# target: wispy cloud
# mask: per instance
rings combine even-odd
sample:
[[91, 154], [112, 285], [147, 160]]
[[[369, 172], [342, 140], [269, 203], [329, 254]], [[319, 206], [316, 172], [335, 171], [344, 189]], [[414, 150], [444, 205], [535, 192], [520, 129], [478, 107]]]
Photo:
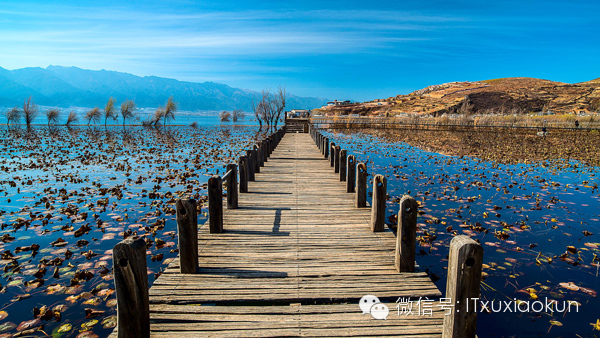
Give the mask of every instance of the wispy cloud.
[[[569, 49], [573, 35], [590, 39], [598, 32], [596, 13], [600, 5], [576, 0], [577, 11], [556, 0], [525, 2], [510, 0], [496, 3], [470, 2], [464, 5], [417, 1], [369, 3], [348, 1], [339, 4], [302, 2], [292, 4], [232, 0], [224, 3], [197, 1], [149, 1], [144, 5], [108, 0], [101, 3], [84, 0], [71, 5], [62, 1], [23, 0], [4, 4], [0, 10], [0, 66], [10, 69], [51, 64], [72, 65], [92, 69], [103, 68], [130, 72], [140, 75], [158, 75], [190, 80], [226, 80], [230, 84], [258, 89], [271, 81], [271, 86], [284, 80], [294, 82], [289, 88], [358, 88], [366, 92], [385, 81], [390, 88], [402, 81], [412, 83], [413, 88], [437, 82], [440, 74], [465, 76], [474, 69], [498, 72], [517, 67], [529, 71], [543, 65], [533, 61], [536, 52], [546, 51], [543, 57], [554, 60], [553, 66], [566, 63], [570, 56], [558, 48]], [[593, 43], [579, 40], [577, 46], [588, 54], [598, 50]], [[502, 64], [491, 67], [486, 60], [501, 60]], [[529, 64], [518, 59], [529, 54]]]

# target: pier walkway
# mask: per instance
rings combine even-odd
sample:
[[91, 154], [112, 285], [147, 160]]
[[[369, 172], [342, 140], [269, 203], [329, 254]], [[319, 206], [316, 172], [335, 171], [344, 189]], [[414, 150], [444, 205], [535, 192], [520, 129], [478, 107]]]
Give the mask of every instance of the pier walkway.
[[[287, 133], [248, 186], [248, 193], [239, 194], [239, 209], [224, 209], [222, 233], [209, 233], [208, 223], [199, 229], [198, 240], [199, 269], [197, 274], [180, 274], [179, 256], [154, 283], [149, 292], [151, 337], [348, 337], [441, 336], [444, 312], [434, 305], [432, 315], [418, 315], [415, 307], [412, 315], [398, 315], [395, 302], [400, 297], [409, 297], [413, 300], [423, 297], [436, 298], [442, 295], [424, 271], [398, 273], [394, 266], [395, 236], [388, 228], [383, 232], [372, 232], [370, 227], [371, 207], [355, 208], [354, 193], [346, 193], [346, 182], [341, 182], [308, 133]], [[366, 295], [374, 295], [389, 307], [388, 320], [378, 320], [360, 311], [359, 300]]]

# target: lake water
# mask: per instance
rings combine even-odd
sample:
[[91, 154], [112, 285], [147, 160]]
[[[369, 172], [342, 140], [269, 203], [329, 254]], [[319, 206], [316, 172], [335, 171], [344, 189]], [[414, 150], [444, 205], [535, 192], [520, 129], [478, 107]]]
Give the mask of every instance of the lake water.
[[[483, 337], [572, 336], [575, 332], [585, 336], [594, 334], [593, 325], [600, 316], [600, 302], [596, 296], [599, 285], [598, 269], [600, 217], [598, 182], [599, 168], [586, 166], [573, 162], [558, 162], [553, 164], [503, 165], [465, 157], [446, 156], [421, 150], [403, 143], [391, 143], [365, 134], [342, 133], [326, 133], [335, 143], [357, 157], [357, 163], [366, 162], [370, 174], [369, 199], [373, 174], [384, 174], [388, 181], [387, 218], [398, 213], [398, 199], [409, 193], [420, 203], [420, 211], [425, 212], [418, 219], [417, 263], [421, 269], [428, 272], [441, 291], [445, 292], [449, 243], [455, 234], [469, 235], [484, 246], [484, 277], [481, 297], [483, 301], [529, 301], [531, 305], [536, 300], [553, 302], [574, 301], [580, 304], [577, 313], [574, 305], [569, 313], [545, 311], [524, 313], [504, 312], [480, 313], [478, 317], [478, 336]], [[395, 220], [388, 220], [388, 224], [395, 227]]]
[[[85, 331], [88, 337], [106, 336], [115, 326], [115, 299], [111, 268], [113, 246], [126, 236], [147, 235], [148, 275], [150, 283], [177, 254], [174, 201], [183, 196], [191, 196], [200, 202], [199, 225], [206, 220], [206, 183], [210, 175], [224, 172], [224, 165], [234, 162], [254, 140], [262, 137], [256, 126], [219, 126], [215, 116], [190, 117], [200, 124], [200, 128], [182, 127], [159, 128], [125, 127], [35, 127], [31, 129], [0, 127], [0, 245], [2, 273], [0, 300], [0, 337], [43, 324], [45, 332], [56, 337], [75, 337]], [[599, 318], [598, 283], [599, 209], [598, 168], [566, 162], [542, 165], [506, 165], [427, 152], [402, 143], [390, 143], [375, 137], [359, 134], [329, 133], [335, 142], [366, 163], [370, 174], [385, 174], [388, 180], [388, 226], [394, 227], [398, 199], [408, 192], [420, 202], [417, 262], [422, 270], [427, 271], [440, 289], [445, 290], [448, 245], [454, 234], [470, 235], [484, 246], [484, 279], [482, 283], [482, 300], [571, 300], [579, 303], [579, 313], [479, 313], [478, 336], [568, 336], [577, 333], [583, 336], [594, 334], [592, 324]], [[184, 114], [174, 124], [189, 125]]]

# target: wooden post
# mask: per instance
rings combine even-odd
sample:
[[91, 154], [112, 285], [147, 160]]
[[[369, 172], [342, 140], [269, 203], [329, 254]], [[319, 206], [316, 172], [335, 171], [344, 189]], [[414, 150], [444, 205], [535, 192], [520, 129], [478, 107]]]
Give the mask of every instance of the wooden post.
[[361, 208], [366, 207], [367, 187], [367, 168], [364, 163], [360, 163], [357, 165], [356, 178], [356, 198], [355, 200], [357, 208]]
[[331, 141], [329, 149], [329, 153], [330, 167], [334, 167], [335, 155], [335, 143]]
[[453, 304], [453, 309], [450, 313], [450, 315], [444, 316], [442, 337], [447, 338], [454, 338], [463, 337], [472, 338], [476, 336], [476, 326], [477, 316], [476, 307], [473, 303], [477, 302], [480, 295], [480, 286], [483, 256], [483, 249], [481, 245], [469, 237], [464, 235], [460, 235], [453, 238], [450, 244], [450, 249], [448, 265], [448, 272], [446, 292], [446, 298], [449, 298]]
[[210, 233], [221, 233], [223, 229], [223, 206], [222, 185], [222, 181], [220, 176], [212, 176], [208, 181], [209, 222], [209, 227]]
[[176, 216], [178, 231], [179, 252], [180, 260], [180, 272], [185, 273], [192, 274], [196, 273], [198, 265], [198, 231], [197, 216], [196, 201], [193, 199], [181, 199], [176, 202]]
[[334, 150], [334, 173], [339, 173], [340, 167], [340, 153], [341, 149], [339, 145], [337, 145]]
[[404, 195], [399, 204], [398, 221], [395, 256], [395, 265], [398, 272], [415, 272], [416, 237], [417, 225], [418, 205], [415, 199], [408, 195]]
[[255, 144], [253, 147], [253, 157], [254, 169], [255, 173], [260, 173], [260, 162], [258, 146]]
[[267, 141], [262, 139], [261, 144], [262, 162], [261, 162], [263, 165], [264, 167], [264, 162], [268, 162], [267, 144]]
[[250, 181], [255, 181], [254, 162], [253, 150], [246, 150], [246, 155], [248, 179]]
[[340, 181], [346, 181], [346, 177], [347, 153], [345, 149], [341, 149], [339, 155], [339, 165]]
[[149, 296], [146, 257], [146, 241], [142, 238], [137, 238], [129, 237], [116, 245], [113, 249], [113, 269], [117, 302], [117, 334], [119, 338], [138, 337], [150, 337]]
[[247, 193], [248, 191], [248, 180], [247, 165], [247, 161], [245, 156], [241, 156], [238, 163], [239, 171], [239, 192], [242, 193]]
[[264, 142], [262, 141], [258, 144], [258, 148], [259, 162], [260, 167], [264, 167], [264, 147], [263, 149]]
[[237, 164], [227, 164], [226, 170], [231, 172], [227, 179], [227, 209], [238, 209], [238, 192], [237, 169]]
[[347, 158], [347, 174], [346, 181], [347, 193], [351, 193], [355, 192], [356, 174], [356, 169], [355, 156], [350, 154]]
[[385, 176], [381, 175], [375, 175], [373, 182], [373, 187], [372, 202], [371, 206], [372, 210], [371, 215], [371, 230], [374, 232], [380, 232], [384, 231], [385, 223], [386, 196], [387, 186], [387, 180]]
[[329, 139], [327, 138], [325, 138], [324, 143], [324, 158], [326, 158], [326, 160], [329, 156]]

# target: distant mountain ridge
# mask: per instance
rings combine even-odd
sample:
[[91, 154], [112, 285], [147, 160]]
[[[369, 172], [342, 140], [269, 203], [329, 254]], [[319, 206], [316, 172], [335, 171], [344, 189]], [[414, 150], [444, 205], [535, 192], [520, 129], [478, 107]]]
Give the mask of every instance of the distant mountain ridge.
[[[77, 106], [102, 108], [111, 96], [119, 102], [129, 99], [135, 101], [138, 107], [157, 107], [164, 104], [168, 98], [172, 95], [182, 110], [225, 110], [242, 109], [250, 112], [253, 98], [259, 95], [256, 91], [231, 87], [227, 85], [213, 82], [196, 83], [152, 76], [141, 77], [127, 73], [103, 70], [97, 71], [83, 69], [75, 67], [50, 66], [46, 68], [23, 68], [10, 71], [0, 67], [0, 106], [10, 107], [23, 104], [25, 98], [32, 96], [36, 104], [62, 107]], [[310, 109], [320, 107], [328, 101], [326, 98], [301, 97], [288, 93], [286, 109]]]

